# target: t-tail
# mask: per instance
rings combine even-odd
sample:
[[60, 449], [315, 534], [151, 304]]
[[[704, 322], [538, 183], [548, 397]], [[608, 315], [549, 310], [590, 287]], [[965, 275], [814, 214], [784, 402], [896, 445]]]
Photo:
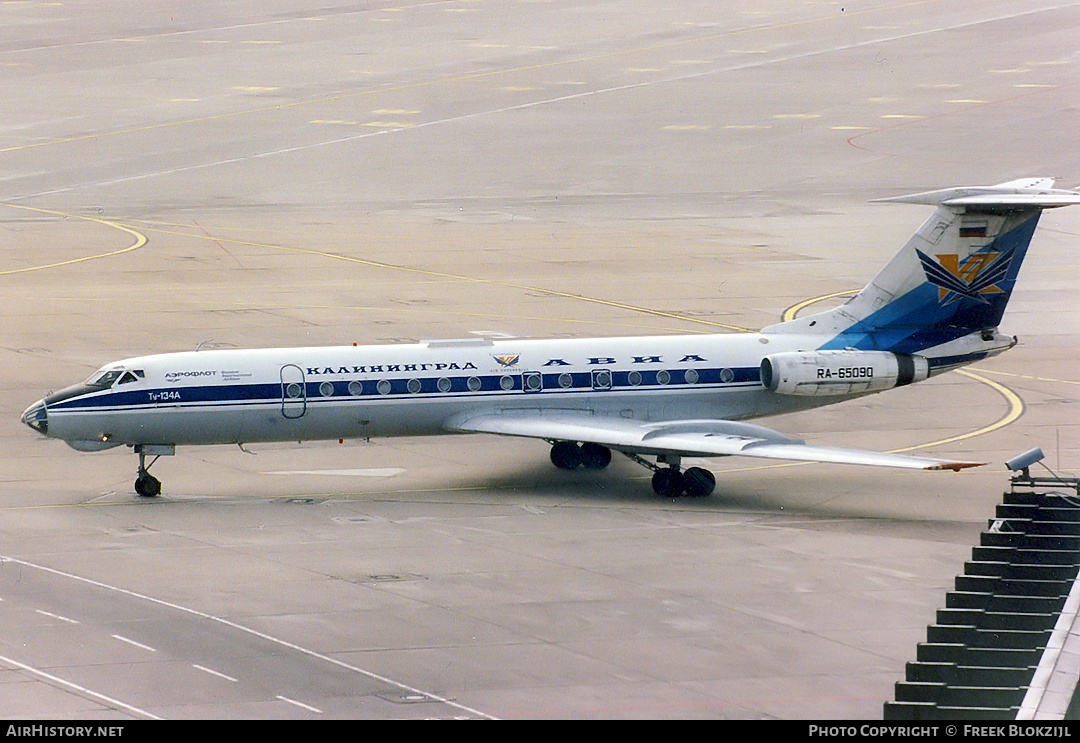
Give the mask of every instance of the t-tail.
[[1000, 353], [1015, 344], [1015, 338], [999, 333], [998, 327], [1016, 282], [1021, 265], [1043, 209], [1080, 204], [1079, 192], [1053, 189], [1053, 178], [1029, 178], [985, 187], [961, 187], [889, 198], [880, 201], [935, 205], [936, 210], [886, 266], [863, 290], [841, 307], [768, 327], [761, 333], [804, 335], [818, 352], [847, 351], [885, 352], [906, 366], [913, 358], [926, 368], [911, 371], [912, 381]]

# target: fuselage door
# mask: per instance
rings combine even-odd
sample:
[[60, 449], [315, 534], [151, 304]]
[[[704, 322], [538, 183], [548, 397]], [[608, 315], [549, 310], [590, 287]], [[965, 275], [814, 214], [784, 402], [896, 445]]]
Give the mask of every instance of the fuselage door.
[[282, 394], [282, 413], [285, 418], [294, 419], [302, 417], [306, 412], [307, 403], [305, 378], [303, 369], [295, 365], [290, 364], [282, 366], [280, 373]]

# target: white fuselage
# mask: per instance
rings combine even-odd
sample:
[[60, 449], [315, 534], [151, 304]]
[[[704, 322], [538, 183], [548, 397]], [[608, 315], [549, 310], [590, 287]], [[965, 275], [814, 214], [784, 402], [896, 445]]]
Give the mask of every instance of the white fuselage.
[[48, 404], [48, 434], [82, 449], [101, 449], [124, 444], [209, 444], [315, 440], [441, 434], [448, 418], [466, 412], [542, 409], [583, 411], [641, 421], [692, 419], [742, 420], [828, 404], [837, 397], [799, 398], [776, 395], [762, 387], [758, 367], [766, 354], [810, 348], [818, 338], [745, 334], [562, 340], [440, 341], [410, 345], [325, 347], [187, 352], [131, 358], [103, 368], [139, 372], [100, 391], [84, 385], [64, 400], [63, 390]]

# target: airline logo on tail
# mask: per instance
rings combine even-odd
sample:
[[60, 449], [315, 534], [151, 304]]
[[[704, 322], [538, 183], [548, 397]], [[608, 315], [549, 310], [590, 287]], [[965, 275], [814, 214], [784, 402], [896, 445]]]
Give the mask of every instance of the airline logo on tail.
[[941, 304], [948, 304], [966, 298], [984, 304], [990, 304], [987, 295], [1001, 294], [1004, 290], [999, 286], [1005, 279], [1015, 251], [980, 250], [961, 260], [958, 254], [940, 254], [933, 258], [917, 250], [918, 257], [923, 268], [928, 282], [938, 287], [938, 299]]

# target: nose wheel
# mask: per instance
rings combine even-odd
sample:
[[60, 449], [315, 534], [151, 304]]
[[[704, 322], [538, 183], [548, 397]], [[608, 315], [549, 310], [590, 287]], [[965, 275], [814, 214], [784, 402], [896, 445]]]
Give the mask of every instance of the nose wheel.
[[135, 490], [138, 495], [144, 497], [155, 497], [159, 495], [161, 491], [161, 482], [155, 477], [146, 472], [143, 472], [138, 475], [134, 485]]

